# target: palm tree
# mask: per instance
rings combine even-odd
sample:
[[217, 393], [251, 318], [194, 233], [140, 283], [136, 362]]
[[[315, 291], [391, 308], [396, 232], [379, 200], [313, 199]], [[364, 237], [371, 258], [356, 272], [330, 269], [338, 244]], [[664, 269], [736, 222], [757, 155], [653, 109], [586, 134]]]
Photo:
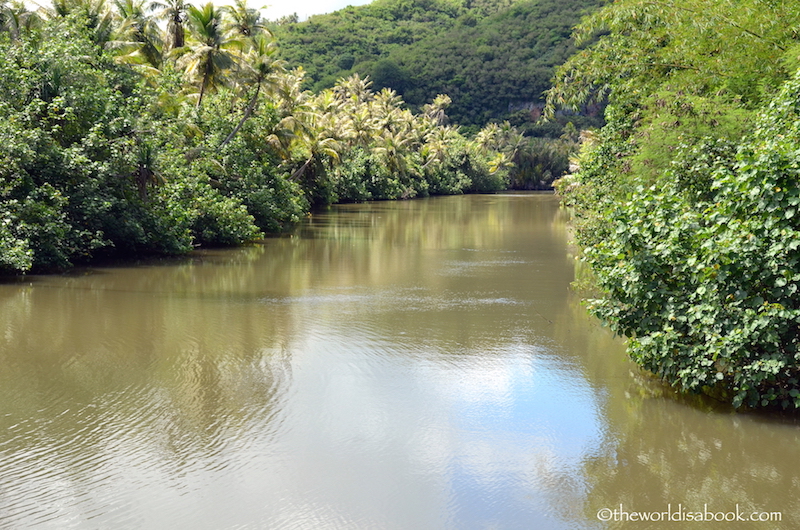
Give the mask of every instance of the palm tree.
[[162, 47], [163, 43], [160, 30], [154, 20], [145, 14], [144, 0], [113, 0], [118, 14], [122, 19], [115, 32], [115, 40], [108, 42], [107, 47], [123, 50], [123, 54], [118, 57], [118, 61], [127, 63], [138, 64], [145, 63], [154, 69], [160, 68], [162, 60]]
[[165, 180], [155, 168], [156, 155], [152, 145], [137, 138], [136, 143], [136, 168], [132, 174], [142, 201], [148, 201], [148, 187], [152, 187], [159, 184], [163, 184]]
[[350, 133], [349, 138], [351, 146], [365, 146], [369, 144], [372, 138], [379, 131], [379, 123], [373, 115], [370, 103], [374, 97], [374, 93], [370, 90], [371, 82], [368, 78], [361, 79], [358, 74], [354, 74], [350, 77], [339, 81], [333, 88], [332, 93], [338, 103], [337, 113], [344, 116], [348, 121], [348, 126]]
[[527, 147], [527, 139], [506, 121], [501, 124], [491, 123], [484, 127], [477, 135], [475, 140], [477, 145], [484, 154], [495, 153], [490, 166], [491, 171], [494, 172], [501, 168], [510, 168], [515, 166], [519, 161], [520, 153]]
[[310, 111], [309, 102], [310, 98], [309, 93], [302, 89], [305, 73], [301, 66], [279, 76], [277, 84], [275, 88], [275, 102], [278, 113], [282, 118], [293, 117], [301, 118], [304, 113]]
[[409, 137], [400, 132], [394, 133], [386, 129], [376, 140], [377, 141], [372, 151], [391, 173], [400, 176], [405, 176], [408, 164], [405, 153], [408, 149]]
[[262, 87], [266, 86], [273, 91], [279, 84], [278, 75], [284, 72], [285, 62], [277, 58], [277, 44], [265, 34], [258, 34], [252, 40], [252, 47], [244, 57], [239, 81], [255, 87], [254, 94], [249, 100], [242, 117], [238, 124], [219, 146], [228, 144], [238, 132], [245, 122], [254, 112]]
[[210, 2], [199, 8], [190, 5], [187, 12], [190, 32], [194, 42], [177, 50], [181, 55], [178, 61], [179, 66], [185, 68], [185, 74], [188, 79], [199, 84], [199, 95], [196, 107], [200, 108], [205, 93], [225, 84], [226, 80], [225, 73], [236, 65], [234, 57], [228, 49], [234, 42], [226, 38], [222, 26], [221, 11]]
[[423, 169], [432, 164], [440, 164], [444, 162], [451, 149], [452, 144], [459, 136], [457, 128], [446, 126], [438, 126], [429, 131], [425, 138], [425, 144], [421, 147], [421, 152], [425, 161]]
[[167, 43], [169, 51], [176, 49], [181, 48], [185, 45], [185, 32], [184, 23], [186, 19], [186, 13], [188, 6], [183, 0], [152, 0], [147, 8], [151, 12], [156, 12], [156, 19], [167, 22], [166, 31], [168, 36]]
[[338, 110], [341, 104], [331, 90], [324, 91], [319, 95], [312, 98], [309, 92], [302, 90], [303, 70], [299, 68], [289, 72], [284, 72], [277, 76], [278, 81], [274, 90], [276, 109], [281, 119], [267, 139], [282, 159], [284, 167], [291, 171], [290, 180], [299, 181], [313, 202], [317, 199], [328, 200], [325, 196], [316, 196], [327, 173], [329, 167], [339, 162], [343, 148], [340, 139], [348, 136], [347, 122]]
[[309, 102], [309, 94], [301, 89], [305, 72], [300, 67], [288, 72], [283, 72], [276, 76], [276, 81], [273, 88], [274, 98], [273, 103], [280, 119], [266, 139], [267, 143], [275, 149], [277, 155], [286, 162], [290, 161], [292, 143], [304, 134], [308, 114], [312, 112]]
[[291, 175], [290, 180], [297, 180], [305, 176], [304, 183], [306, 188], [310, 188], [317, 179], [326, 173], [325, 165], [326, 161], [330, 163], [338, 163], [340, 159], [341, 144], [334, 138], [323, 135], [319, 129], [316, 130], [312, 129], [309, 133], [299, 137], [301, 145], [309, 155], [302, 165]]
[[445, 94], [441, 94], [436, 96], [432, 102], [432, 103], [424, 105], [422, 109], [424, 115], [433, 121], [437, 125], [445, 125], [448, 119], [446, 115], [445, 110], [452, 102], [451, 98]]
[[262, 18], [259, 10], [247, 6], [247, 0], [234, 0], [234, 4], [230, 6], [225, 6], [221, 8], [227, 16], [227, 20], [225, 26], [226, 30], [237, 37], [253, 37], [261, 33], [265, 33], [270, 36], [272, 36]]
[[349, 112], [350, 127], [352, 134], [353, 143], [357, 146], [364, 146], [368, 145], [378, 130], [377, 121], [373, 118], [367, 105], [361, 105]]
[[290, 176], [290, 180], [299, 181], [311, 203], [331, 201], [329, 195], [324, 191], [330, 183], [328, 179], [328, 169], [339, 163], [342, 145], [328, 130], [330, 117], [320, 113], [307, 113], [306, 118], [311, 118], [311, 121], [304, 124], [303, 133], [295, 137], [295, 142], [299, 151], [308, 155], [306, 159]]
[[92, 40], [97, 45], [104, 46], [109, 40], [113, 31], [113, 12], [107, 7], [106, 0], [53, 0], [51, 9], [42, 9], [48, 18], [65, 17], [69, 14], [75, 12], [83, 14], [85, 18], [87, 28], [90, 32]]
[[340, 80], [333, 89], [335, 94], [344, 104], [348, 104], [351, 107], [358, 107], [368, 102], [373, 99], [374, 94], [371, 90], [372, 83], [368, 76], [362, 79], [357, 72], [348, 78]]
[[[244, 52], [255, 45], [253, 38], [259, 35], [273, 36], [267, 28], [259, 10], [248, 7], [247, 0], [234, 0], [234, 5], [222, 6], [221, 11], [224, 17], [223, 25], [226, 36], [233, 43], [239, 47], [238, 63], [244, 63]], [[247, 72], [236, 72], [237, 84], [240, 77], [247, 76]]]
[[387, 126], [394, 122], [403, 99], [392, 89], [388, 88], [384, 88], [374, 96], [371, 102], [371, 108], [375, 117], [386, 121]]
[[37, 14], [28, 10], [24, 2], [17, 0], [13, 2], [0, 4], [0, 31], [7, 31], [11, 38], [11, 42], [18, 42], [23, 34], [30, 34], [31, 31], [40, 24], [41, 20]]

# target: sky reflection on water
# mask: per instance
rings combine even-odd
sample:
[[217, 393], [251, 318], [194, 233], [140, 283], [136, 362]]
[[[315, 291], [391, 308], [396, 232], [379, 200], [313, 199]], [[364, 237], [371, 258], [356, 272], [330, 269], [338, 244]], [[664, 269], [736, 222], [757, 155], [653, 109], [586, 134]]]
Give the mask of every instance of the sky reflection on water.
[[[90, 270], [60, 277], [31, 278], [30, 284], [0, 284], [0, 363], [0, 528], [276, 528], [280, 529], [597, 528], [585, 512], [599, 481], [586, 467], [616, 442], [609, 427], [607, 382], [628, 377], [619, 342], [591, 323], [568, 292], [574, 264], [567, 252], [565, 225], [553, 196], [458, 197], [341, 207], [316, 215], [292, 237], [274, 239], [249, 249], [201, 252], [187, 260]], [[619, 361], [593, 364], [588, 356], [601, 350]]]

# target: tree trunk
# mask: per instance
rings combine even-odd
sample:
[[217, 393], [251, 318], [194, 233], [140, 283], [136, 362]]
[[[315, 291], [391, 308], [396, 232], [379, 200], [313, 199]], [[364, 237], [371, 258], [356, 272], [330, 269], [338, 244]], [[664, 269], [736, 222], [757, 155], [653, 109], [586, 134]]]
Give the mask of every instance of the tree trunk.
[[236, 126], [233, 130], [222, 142], [219, 147], [222, 147], [228, 144], [238, 132], [245, 122], [252, 114], [255, 107], [260, 90], [261, 84], [259, 83], [256, 91], [254, 95], [248, 104], [242, 117]]
[[305, 171], [314, 158], [313, 154], [303, 165], [290, 176], [289, 180], [294, 181], [303, 175]]

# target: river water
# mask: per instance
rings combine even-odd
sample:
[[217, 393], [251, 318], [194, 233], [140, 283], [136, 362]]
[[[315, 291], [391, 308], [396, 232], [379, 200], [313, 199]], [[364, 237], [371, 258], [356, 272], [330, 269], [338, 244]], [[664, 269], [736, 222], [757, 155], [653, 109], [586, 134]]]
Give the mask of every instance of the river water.
[[[800, 528], [800, 430], [792, 417], [737, 414], [705, 402], [675, 398], [626, 360], [623, 343], [586, 315], [570, 286], [577, 266], [569, 248], [566, 219], [553, 195], [507, 194], [344, 205], [314, 215], [291, 235], [248, 248], [199, 252], [189, 258], [83, 270], [63, 276], [32, 277], [0, 283], [0, 528], [289, 529], [440, 529], [729, 528], [726, 522], [689, 523], [686, 518], [757, 514], [773, 522], [738, 522], [736, 528]], [[637, 513], [673, 522], [633, 522]]]

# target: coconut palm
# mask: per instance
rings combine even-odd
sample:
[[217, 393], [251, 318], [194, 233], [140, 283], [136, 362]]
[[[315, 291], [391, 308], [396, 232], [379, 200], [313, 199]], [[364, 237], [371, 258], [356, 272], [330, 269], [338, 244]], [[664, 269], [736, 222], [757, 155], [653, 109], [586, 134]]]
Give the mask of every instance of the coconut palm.
[[309, 92], [303, 90], [302, 85], [304, 81], [305, 73], [301, 66], [279, 76], [274, 90], [276, 110], [281, 118], [294, 117], [301, 119], [304, 113], [311, 111], [311, 97]]
[[350, 136], [348, 129], [349, 122], [339, 110], [341, 103], [330, 89], [314, 97], [307, 91], [302, 90], [303, 72], [301, 68], [278, 76], [279, 82], [274, 91], [276, 109], [281, 119], [267, 140], [284, 160], [283, 166], [291, 173], [290, 180], [299, 181], [313, 202], [330, 200], [326, 193], [318, 194], [319, 190], [325, 187], [323, 183], [330, 167], [337, 164], [345, 147], [342, 139]]
[[371, 82], [368, 78], [361, 79], [358, 74], [354, 74], [350, 77], [341, 80], [333, 87], [331, 91], [337, 103], [337, 113], [348, 121], [349, 136], [348, 137], [350, 146], [365, 146], [369, 144], [372, 138], [379, 130], [379, 125], [373, 114], [370, 103], [374, 97], [374, 93], [370, 90]]
[[277, 47], [275, 41], [265, 34], [258, 34], [252, 40], [252, 45], [241, 64], [241, 68], [239, 72], [239, 82], [251, 87], [255, 87], [253, 95], [249, 100], [242, 117], [237, 125], [221, 144], [223, 146], [230, 142], [253, 113], [257, 104], [262, 88], [266, 87], [268, 92], [274, 91], [279, 85], [279, 75], [284, 72], [285, 62], [277, 58]]
[[193, 41], [176, 51], [180, 56], [178, 60], [178, 65], [185, 69], [185, 76], [190, 82], [199, 84], [199, 94], [196, 106], [201, 107], [203, 98], [206, 92], [214, 90], [227, 82], [226, 75], [236, 64], [235, 58], [229, 49], [236, 43], [226, 37], [223, 30], [221, 11], [210, 2], [199, 8], [191, 5], [187, 9], [190, 33]]
[[424, 105], [422, 109], [424, 115], [433, 121], [437, 125], [445, 125], [448, 119], [445, 113], [445, 110], [452, 102], [451, 98], [445, 94], [441, 94], [436, 96], [432, 102], [432, 103]]
[[348, 115], [350, 122], [350, 128], [352, 132], [352, 143], [357, 146], [366, 146], [378, 132], [378, 123], [373, 117], [367, 105], [361, 105], [351, 111]]
[[155, 168], [156, 155], [154, 148], [148, 143], [137, 139], [136, 152], [136, 168], [133, 173], [133, 177], [139, 193], [140, 198], [143, 202], [148, 200], [148, 188], [164, 183], [164, 178]]
[[380, 136], [376, 138], [376, 143], [372, 150], [373, 154], [381, 161], [391, 174], [401, 175], [405, 175], [408, 167], [408, 161], [405, 154], [409, 149], [409, 138], [405, 135], [401, 133], [394, 133], [386, 129]]
[[425, 142], [421, 149], [421, 152], [425, 161], [423, 168], [433, 164], [440, 164], [444, 162], [448, 154], [451, 150], [451, 145], [459, 136], [457, 128], [446, 126], [433, 127], [425, 137]]
[[260, 11], [256, 9], [248, 7], [247, 0], [234, 0], [233, 5], [222, 7], [226, 16], [225, 30], [237, 37], [253, 37], [264, 32], [271, 37], [271, 34], [266, 25], [266, 21], [262, 19]]
[[162, 54], [163, 42], [160, 31], [154, 20], [146, 15], [145, 0], [114, 0], [118, 16], [122, 19], [114, 33], [114, 39], [108, 43], [107, 47], [121, 51], [118, 61], [131, 64], [145, 64], [154, 69], [160, 68], [162, 60]]
[[491, 123], [484, 127], [476, 136], [476, 144], [484, 154], [494, 153], [490, 168], [493, 173], [502, 168], [510, 168], [516, 165], [522, 152], [528, 147], [528, 140], [507, 121], [501, 124]]
[[152, 0], [148, 6], [148, 11], [155, 12], [157, 20], [166, 21], [167, 47], [169, 51], [176, 49], [181, 48], [185, 45], [185, 29], [184, 24], [186, 20], [188, 4], [181, 0]]
[[478, 133], [475, 138], [475, 141], [479, 148], [485, 152], [499, 149], [501, 141], [501, 133], [500, 128], [497, 123], [489, 123], [482, 129]]
[[308, 92], [303, 91], [302, 86], [304, 75], [302, 68], [298, 68], [276, 75], [275, 83], [272, 89], [274, 106], [280, 120], [265, 141], [274, 148], [277, 155], [285, 161], [290, 161], [292, 143], [305, 133], [306, 124], [309, 120], [305, 117], [313, 111], [310, 105], [310, 97]]
[[387, 121], [387, 123], [393, 123], [395, 118], [397, 117], [396, 113], [399, 109], [402, 102], [402, 98], [393, 89], [385, 88], [375, 95], [371, 102], [371, 108], [375, 117]]
[[333, 89], [337, 97], [345, 104], [352, 108], [358, 107], [368, 102], [373, 99], [374, 94], [371, 90], [372, 83], [367, 76], [362, 79], [357, 72], [348, 78], [340, 80]]
[[46, 8], [42, 10], [48, 18], [66, 17], [70, 13], [81, 13], [85, 18], [86, 26], [89, 31], [93, 42], [98, 45], [103, 46], [108, 42], [112, 34], [114, 27], [113, 13], [108, 7], [106, 0], [53, 0], [51, 8]]
[[17, 0], [13, 2], [0, 4], [0, 31], [8, 31], [12, 42], [19, 41], [23, 34], [28, 34], [42, 22], [37, 13], [29, 11], [24, 2]]
[[307, 189], [313, 186], [314, 182], [322, 175], [326, 173], [325, 163], [338, 163], [340, 159], [341, 143], [334, 138], [323, 135], [321, 129], [309, 129], [309, 133], [298, 137], [300, 145], [298, 146], [306, 151], [307, 157], [300, 167], [294, 171], [290, 178], [292, 180], [298, 180], [302, 179]]
[[296, 150], [304, 154], [305, 160], [291, 175], [290, 180], [298, 181], [306, 193], [307, 198], [313, 203], [327, 203], [331, 201], [330, 188], [331, 184], [329, 170], [339, 163], [343, 146], [336, 138], [326, 135], [323, 127], [311, 124], [307, 128], [307, 133], [296, 138]]

